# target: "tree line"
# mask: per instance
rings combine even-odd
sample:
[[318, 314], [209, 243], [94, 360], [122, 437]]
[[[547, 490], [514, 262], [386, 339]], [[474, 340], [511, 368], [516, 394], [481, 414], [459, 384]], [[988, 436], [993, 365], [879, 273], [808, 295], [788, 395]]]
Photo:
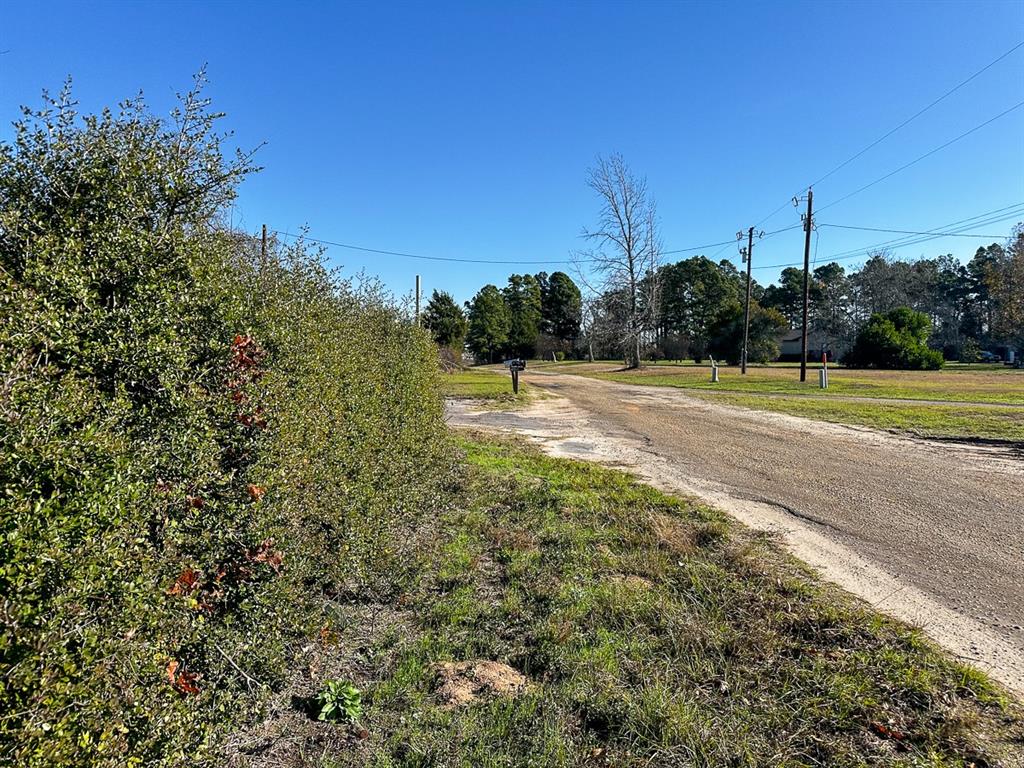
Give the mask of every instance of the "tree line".
[[[715, 262], [702, 255], [659, 266], [638, 281], [646, 286], [638, 294], [651, 304], [638, 313], [651, 319], [638, 333], [630, 330], [628, 286], [607, 289], [585, 299], [575, 281], [564, 272], [511, 275], [503, 288], [487, 284], [463, 307], [448, 293], [435, 291], [426, 309], [423, 322], [440, 345], [461, 349], [464, 342], [479, 361], [492, 362], [502, 357], [566, 356], [627, 359], [639, 341], [642, 358], [705, 361], [709, 356], [736, 363], [741, 352], [746, 278], [728, 259]], [[809, 321], [813, 352], [825, 351], [853, 362], [859, 336], [883, 317], [906, 307], [925, 319], [907, 320], [943, 359], [973, 361], [981, 350], [1024, 347], [1024, 226], [1016, 226], [1006, 244], [993, 243], [979, 248], [966, 264], [949, 254], [909, 261], [897, 260], [884, 251], [871, 253], [861, 268], [849, 271], [836, 261], [813, 268], [809, 282]], [[803, 302], [803, 269], [789, 267], [768, 287], [752, 280], [748, 360], [763, 363], [780, 357], [779, 339], [789, 330], [800, 328]]]
[[493, 362], [500, 357], [562, 357], [573, 353], [579, 335], [582, 315], [582, 296], [579, 288], [568, 274], [557, 271], [553, 273], [512, 274], [502, 289], [492, 284], [486, 285], [462, 308], [449, 293], [435, 290], [425, 309], [423, 323], [441, 347], [461, 350], [464, 342], [479, 361]]
[[[577, 254], [577, 273], [587, 296], [565, 272], [511, 275], [505, 288], [487, 284], [462, 308], [448, 293], [434, 292], [423, 319], [439, 344], [461, 350], [464, 343], [480, 362], [492, 362], [500, 357], [565, 356], [620, 359], [633, 368], [646, 359], [704, 360], [710, 356], [736, 364], [742, 352], [746, 279], [728, 259], [715, 262], [702, 255], [662, 265], [655, 207], [644, 180], [633, 175], [619, 154], [599, 159], [586, 180], [601, 203], [596, 226], [581, 233], [592, 248]], [[862, 268], [850, 271], [836, 261], [814, 267], [809, 277], [809, 350], [816, 358], [823, 353], [859, 365], [934, 367], [946, 360], [974, 361], [982, 349], [1024, 352], [1024, 224], [1016, 225], [1005, 242], [980, 247], [966, 265], [950, 254], [908, 261], [894, 259], [887, 251], [869, 252]], [[749, 324], [748, 361], [766, 362], [780, 358], [780, 340], [803, 323], [803, 269], [786, 267], [776, 283], [765, 286], [752, 280]], [[878, 346], [887, 337], [889, 352]]]

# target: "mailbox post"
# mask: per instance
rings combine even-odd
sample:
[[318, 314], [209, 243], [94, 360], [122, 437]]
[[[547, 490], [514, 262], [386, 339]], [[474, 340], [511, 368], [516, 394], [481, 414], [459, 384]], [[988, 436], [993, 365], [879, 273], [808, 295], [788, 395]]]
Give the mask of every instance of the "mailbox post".
[[510, 371], [512, 379], [513, 393], [518, 395], [519, 389], [519, 372], [526, 369], [526, 361], [521, 359], [515, 359], [511, 360], [507, 360], [504, 364]]

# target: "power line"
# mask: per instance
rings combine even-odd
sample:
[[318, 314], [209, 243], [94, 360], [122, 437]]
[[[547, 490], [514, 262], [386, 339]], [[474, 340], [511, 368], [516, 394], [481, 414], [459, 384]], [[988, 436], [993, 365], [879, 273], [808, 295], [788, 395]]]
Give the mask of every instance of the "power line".
[[[297, 235], [283, 230], [270, 229], [266, 230], [283, 237], [364, 252], [430, 261], [504, 265], [539, 265], [576, 263], [571, 260], [491, 260], [433, 256], [353, 245], [302, 234]], [[833, 260], [846, 257], [850, 254], [860, 255], [868, 250], [889, 246], [897, 248], [943, 237], [955, 236], [998, 239], [1002, 235], [995, 235], [946, 231], [919, 231], [887, 229], [834, 224], [820, 224], [819, 226], [856, 230], [899, 233], [910, 235], [921, 235], [925, 237], [904, 243], [905, 237], [865, 246], [828, 257]], [[952, 223], [947, 227], [970, 221], [966, 228], [1000, 222], [1017, 217], [1023, 211], [1015, 211], [1009, 215], [997, 217], [986, 221], [972, 221], [996, 213], [1001, 213], [1012, 208], [1024, 208], [1024, 202]], [[713, 261], [726, 247], [736, 243], [735, 239], [683, 249], [677, 249], [661, 252], [669, 254], [700, 250], [718, 245], [723, 247], [709, 258]], [[764, 238], [803, 227], [802, 223], [765, 233]], [[792, 262], [791, 264], [763, 265], [755, 269], [764, 269], [800, 265]], [[579, 259], [589, 263], [592, 259]]]
[[880, 143], [938, 104], [989, 69], [1019, 49], [1024, 46], [1024, 41], [1022, 41], [958, 84], [917, 112], [846, 160], [838, 165], [809, 186], [815, 186], [831, 176], [851, 162], [855, 160]]
[[796, 229], [803, 229], [803, 223], [799, 223], [787, 227], [776, 230], [771, 231], [763, 234], [763, 237], [769, 237], [781, 233], [789, 231]]
[[[927, 236], [914, 239], [904, 237], [863, 246], [846, 251], [835, 253], [821, 260], [838, 261], [859, 258], [869, 251], [881, 248], [886, 248], [893, 250], [918, 244], [950, 235], [949, 231], [941, 233], [932, 233]], [[972, 222], [960, 228], [959, 232], [967, 228], [1009, 220], [1016, 218], [1024, 212], [1021, 210], [987, 219], [980, 222], [970, 220], [982, 218], [989, 214], [982, 214], [945, 225], [942, 229], [947, 229], [963, 222]], [[779, 268], [802, 265], [799, 262], [759, 266], [758, 269]], [[1023, 207], [1024, 203], [1000, 209], [988, 213], [1001, 213], [1013, 207]]]
[[[662, 251], [663, 255], [699, 250], [717, 246], [722, 246], [715, 253], [708, 257], [710, 261], [715, 261], [720, 254], [730, 246], [736, 244], [736, 238], [696, 248]], [[802, 228], [802, 224], [797, 224], [762, 234], [762, 237], [769, 237], [784, 232], [799, 228]]]
[[821, 223], [816, 225], [818, 227], [828, 227], [852, 230], [905, 234], [912, 235], [940, 235], [958, 237], [981, 238], [1000, 238], [1004, 235], [998, 235], [971, 233], [939, 232], [918, 231], [856, 226], [828, 223]]
[[[959, 231], [918, 231], [861, 227], [852, 225], [826, 224], [817, 225], [844, 229], [899, 233], [911, 236], [923, 235], [927, 237], [904, 243], [909, 237], [899, 238], [837, 254], [829, 258], [845, 257], [849, 253], [861, 254], [867, 250], [902, 243], [892, 247], [901, 247], [941, 237], [951, 236], [989, 238], [997, 238], [1001, 235], [987, 235], [975, 233], [963, 233], [963, 230], [1016, 218], [1020, 213], [1024, 213], [1024, 201], [946, 224], [942, 229], [951, 228], [964, 224]], [[293, 238], [330, 246], [370, 253], [441, 262], [507, 265], [526, 265], [571, 264], [574, 260], [489, 260], [434, 256], [361, 246], [268, 228], [268, 232], [287, 238]], [[717, 246], [724, 246], [710, 257], [712, 261], [728, 246], [735, 244], [737, 240], [733, 239], [687, 248], [662, 251], [665, 255], [700, 250]], [[764, 238], [803, 228], [803, 224], [796, 224], [764, 233]], [[780, 264], [755, 267], [761, 269], [794, 266], [798, 264]], [[978, 220], [1007, 212], [1011, 213], [982, 221]], [[591, 262], [591, 259], [580, 259], [576, 262]]]
[[695, 251], [715, 247], [726, 245], [731, 245], [735, 243], [735, 238], [725, 241], [693, 247], [661, 251], [660, 253], [663, 255]]
[[770, 213], [754, 225], [756, 227], [775, 216], [778, 213], [785, 208], [791, 205], [791, 198]]
[[[564, 264], [594, 261], [591, 259], [563, 260], [492, 260], [434, 256], [366, 247], [302, 235], [297, 235], [279, 230], [270, 230], [279, 236], [300, 238], [315, 243], [368, 253], [439, 262], [508, 265], [531, 265]], [[977, 71], [883, 135], [838, 165], [808, 186], [812, 188], [846, 166], [969, 83], [989, 69], [1024, 46], [1022, 41]], [[820, 208], [819, 212], [838, 204], [912, 166], [1023, 106], [1023, 101], [883, 176]], [[925, 232], [864, 227], [850, 225], [822, 224], [822, 226], [855, 230], [900, 233], [910, 235], [927, 235], [926, 239], [904, 243], [896, 248], [946, 236], [989, 238], [995, 236], [972, 233], [950, 232]], [[697, 251], [722, 246], [712, 257], [712, 261], [736, 240], [731, 239], [714, 243], [663, 251], [664, 255]], [[789, 204], [788, 200], [756, 223], [755, 228], [774, 216]], [[766, 237], [799, 228], [804, 225], [798, 224], [767, 233]], [[757, 269], [764, 269], [791, 266], [796, 264], [761, 265]], [[877, 246], [867, 246], [859, 252]], [[898, 238], [894, 243], [907, 238]], [[815, 255], [818, 248], [815, 241]]]
[[[1014, 219], [1024, 214], [1024, 205], [1018, 205], [967, 218], [936, 228], [930, 232], [926, 232], [922, 237], [905, 236], [841, 252], [833, 256], [843, 256], [862, 253], [867, 249], [874, 249], [886, 247], [901, 247], [919, 243], [956, 233], [962, 233], [966, 230]], [[938, 234], [940, 230], [945, 234]]]
[[[549, 259], [541, 260], [491, 260], [434, 256], [367, 247], [333, 241], [306, 235], [297, 235], [283, 230], [267, 230], [281, 236], [291, 237], [325, 245], [363, 252], [424, 260], [445, 262], [508, 265], [535, 265], [568, 264], [581, 262], [590, 263], [594, 259], [560, 260]], [[661, 251], [663, 255], [696, 251], [723, 245], [731, 245], [735, 243], [735, 238], [725, 241], [686, 248]], [[786, 230], [779, 230], [771, 234]]]
[[[831, 176], [838, 171], [864, 154], [926, 112], [975, 79], [986, 71], [1012, 54], [1019, 49], [1024, 46], [1024, 41], [1022, 41], [965, 79], [917, 112], [871, 143], [855, 154], [848, 158], [811, 184], [806, 187], [813, 187]], [[789, 199], [758, 222], [755, 226], [759, 225], [773, 217], [790, 204]], [[949, 145], [947, 144], [933, 151], [934, 152]], [[850, 195], [856, 194], [866, 188], [865, 187]], [[835, 201], [828, 206], [835, 204], [840, 201]], [[801, 194], [802, 188], [795, 195]], [[924, 159], [927, 155], [918, 159]], [[953, 140], [957, 140], [962, 137]]]
[[[931, 234], [941, 229], [949, 229], [970, 223], [967, 228], [981, 226], [979, 220], [1005, 213], [1009, 217], [1014, 217], [1018, 213], [1017, 209], [1024, 209], [1024, 201], [1011, 204], [979, 214], [974, 215], [937, 227], [932, 230], [926, 232], [926, 234]], [[897, 238], [894, 242], [908, 238]]]
[[364, 252], [423, 260], [447, 262], [510, 265], [519, 265], [570, 264], [572, 260], [490, 260], [432, 256], [372, 248], [349, 244], [303, 235], [295, 235], [291, 233], [278, 230], [270, 230], [276, 234], [293, 237], [320, 244]]
[[1008, 109], [924, 154], [877, 179], [820, 208], [819, 211], [836, 205], [910, 167], [956, 142], [970, 135], [993, 122], [1024, 106], [1024, 100]]
[[[861, 258], [870, 251], [884, 248], [888, 250], [896, 250], [959, 233], [945, 231], [932, 233], [915, 239], [901, 238], [863, 246], [857, 248], [823, 257], [820, 259], [823, 263]], [[969, 224], [967, 228], [987, 224], [997, 223], [1018, 218], [1024, 210], [982, 221]], [[754, 269], [773, 269], [798, 266], [802, 266], [802, 262], [784, 263], [761, 265]]]
[[[835, 259], [857, 258], [868, 251], [884, 249], [894, 250], [950, 236], [951, 232], [945, 232], [915, 237], [904, 237], [847, 250], [834, 254], [828, 258]], [[1019, 212], [1011, 215], [985, 220], [982, 224], [991, 224], [1018, 218]], [[970, 224], [953, 231], [960, 232], [979, 224]]]

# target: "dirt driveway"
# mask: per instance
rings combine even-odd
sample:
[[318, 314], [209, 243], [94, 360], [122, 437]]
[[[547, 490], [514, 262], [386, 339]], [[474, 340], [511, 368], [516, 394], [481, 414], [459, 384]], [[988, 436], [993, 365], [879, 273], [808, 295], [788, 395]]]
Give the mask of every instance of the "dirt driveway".
[[1024, 460], [1007, 449], [907, 439], [870, 429], [841, 426], [778, 414], [753, 411], [700, 400], [670, 388], [636, 386], [538, 371], [527, 374], [529, 384], [550, 394], [516, 413], [481, 410], [463, 401], [449, 405], [449, 421], [455, 425], [519, 432], [539, 442], [548, 452], [626, 467], [665, 490], [694, 494], [729, 512], [751, 526], [779, 534], [789, 547], [828, 578], [891, 614], [922, 627], [950, 651], [978, 665], [1021, 695], [1024, 689]]

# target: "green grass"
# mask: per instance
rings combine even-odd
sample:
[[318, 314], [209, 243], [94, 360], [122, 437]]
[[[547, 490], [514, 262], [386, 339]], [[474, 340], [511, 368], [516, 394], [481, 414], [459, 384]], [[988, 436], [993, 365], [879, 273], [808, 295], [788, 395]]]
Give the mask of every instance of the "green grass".
[[984, 439], [1017, 442], [1024, 442], [1024, 408], [989, 406], [979, 407], [924, 404], [837, 400], [822, 398], [800, 398], [737, 394], [714, 395], [703, 393], [695, 393], [709, 401], [800, 416], [832, 422], [905, 432], [924, 437]]
[[[472, 368], [449, 373], [441, 373], [441, 385], [444, 396], [461, 399], [478, 399], [503, 402], [516, 402], [516, 397], [512, 392], [511, 376], [507, 371], [491, 368]], [[521, 380], [519, 398], [520, 400], [528, 396], [528, 386]]]
[[[397, 584], [394, 593], [336, 605], [337, 660], [319, 665], [341, 667], [363, 692], [363, 738], [338, 736], [339, 749], [324, 749], [325, 734], [308, 721], [286, 733], [301, 759], [288, 764], [326, 766], [781, 766], [956, 766], [994, 764], [1019, 746], [1024, 730], [1020, 709], [980, 674], [946, 657], [917, 632], [824, 585], [767, 540], [700, 504], [664, 495], [622, 473], [579, 462], [553, 459], [509, 442], [463, 441], [468, 465], [457, 489], [462, 501], [443, 512], [421, 535], [415, 582]], [[438, 663], [485, 658], [510, 665], [531, 680], [529, 690], [515, 698], [480, 700], [464, 708], [444, 708], [434, 694]]]
[[958, 367], [935, 372], [862, 370], [836, 367], [830, 369], [829, 389], [824, 391], [818, 388], [818, 366], [812, 366], [806, 382], [800, 382], [794, 365], [751, 366], [745, 376], [736, 367], [720, 366], [720, 380], [717, 384], [710, 382], [709, 367], [658, 365], [636, 371], [596, 370], [578, 367], [570, 367], [565, 371], [618, 382], [683, 388], [828, 398], [842, 396], [888, 399], [931, 400], [1001, 404], [1024, 404], [1024, 371], [987, 366], [982, 369]]
[[614, 363], [548, 364], [545, 369], [623, 383], [681, 388], [716, 402], [834, 422], [892, 430], [925, 437], [988, 439], [1024, 443], [1024, 372], [998, 365], [952, 364], [940, 371], [882, 371], [830, 367], [830, 387], [826, 390], [819, 390], [817, 365], [808, 372], [808, 380], [800, 383], [795, 363], [751, 367], [745, 376], [735, 367], [721, 366], [719, 383], [711, 383], [708, 367], [689, 364], [656, 364], [634, 371], [623, 370]]

